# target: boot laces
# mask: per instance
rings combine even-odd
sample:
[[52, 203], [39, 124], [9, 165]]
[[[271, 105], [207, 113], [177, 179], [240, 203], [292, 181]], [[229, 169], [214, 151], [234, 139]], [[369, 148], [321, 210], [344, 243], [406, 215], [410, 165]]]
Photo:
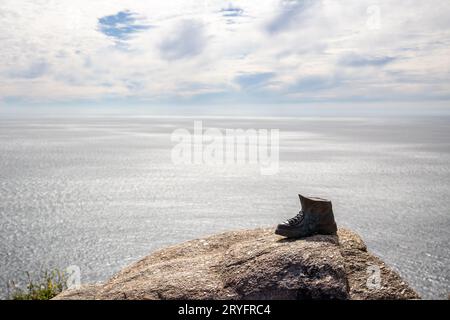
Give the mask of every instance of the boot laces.
[[302, 211], [300, 211], [296, 216], [292, 218], [287, 221], [289, 225], [296, 225], [298, 224], [303, 220], [304, 216], [304, 212]]

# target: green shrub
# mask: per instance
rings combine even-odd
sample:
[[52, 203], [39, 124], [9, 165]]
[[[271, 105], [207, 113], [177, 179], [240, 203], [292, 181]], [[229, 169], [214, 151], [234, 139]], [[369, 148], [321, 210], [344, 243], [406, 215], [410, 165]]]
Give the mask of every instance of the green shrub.
[[17, 287], [14, 281], [11, 281], [8, 285], [9, 298], [13, 300], [49, 300], [67, 288], [66, 283], [66, 275], [62, 272], [56, 269], [51, 271], [42, 271], [39, 276], [33, 279], [28, 271], [26, 274], [27, 276], [27, 282], [26, 289]]

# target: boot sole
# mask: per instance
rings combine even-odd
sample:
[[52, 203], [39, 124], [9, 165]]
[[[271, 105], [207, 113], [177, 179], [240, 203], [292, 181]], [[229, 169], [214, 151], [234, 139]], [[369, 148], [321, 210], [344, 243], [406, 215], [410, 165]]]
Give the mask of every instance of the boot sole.
[[286, 237], [287, 238], [304, 238], [309, 237], [315, 235], [337, 235], [337, 231], [325, 232], [320, 232], [320, 231], [313, 233], [304, 233], [293, 230], [279, 229], [278, 228], [275, 230], [275, 234]]
[[275, 234], [288, 238], [302, 238], [311, 236], [314, 234], [309, 234], [300, 232], [293, 230], [280, 229], [276, 229], [275, 232]]

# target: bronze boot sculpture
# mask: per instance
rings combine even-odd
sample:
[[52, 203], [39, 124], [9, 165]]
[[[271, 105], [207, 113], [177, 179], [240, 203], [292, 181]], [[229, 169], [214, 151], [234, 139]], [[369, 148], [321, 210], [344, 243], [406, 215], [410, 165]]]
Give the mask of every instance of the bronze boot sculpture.
[[299, 238], [311, 236], [316, 234], [333, 235], [337, 233], [337, 227], [334, 218], [331, 201], [319, 198], [310, 197], [310, 199], [299, 194], [301, 206], [301, 211], [296, 216], [277, 226], [275, 234], [290, 238]]

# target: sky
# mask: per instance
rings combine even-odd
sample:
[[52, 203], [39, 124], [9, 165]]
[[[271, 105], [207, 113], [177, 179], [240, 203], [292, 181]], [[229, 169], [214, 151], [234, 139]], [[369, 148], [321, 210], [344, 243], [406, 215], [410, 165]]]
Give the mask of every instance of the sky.
[[0, 106], [57, 104], [62, 106], [82, 104], [95, 105], [121, 104], [125, 105], [192, 104], [273, 104], [372, 102], [406, 103], [410, 101], [447, 104], [450, 100], [450, 0], [284, 0], [241, 0], [237, 1], [189, 0], [146, 1], [138, 0], [0, 0]]

